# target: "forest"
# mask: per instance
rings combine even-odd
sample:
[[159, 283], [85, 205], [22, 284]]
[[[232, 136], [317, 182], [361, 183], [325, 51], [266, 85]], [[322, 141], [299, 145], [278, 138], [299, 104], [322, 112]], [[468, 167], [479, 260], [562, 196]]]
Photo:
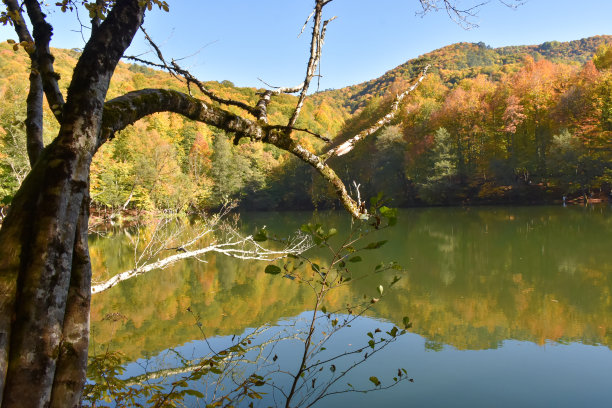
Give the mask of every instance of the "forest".
[[[335, 146], [369, 126], [388, 108], [393, 97], [429, 63], [431, 70], [390, 126], [386, 126], [347, 155], [330, 159], [346, 180], [355, 181], [366, 196], [383, 191], [395, 206], [555, 202], [563, 200], [608, 199], [612, 178], [612, 36], [600, 36], [569, 42], [549, 42], [536, 46], [518, 46], [493, 49], [482, 43], [457, 43], [413, 59], [374, 80], [346, 88], [317, 92], [307, 100], [297, 125], [329, 138]], [[243, 139], [234, 146], [224, 132], [170, 113], [157, 113], [138, 122], [118, 134], [115, 141], [102, 147], [92, 163], [91, 188], [92, 206], [100, 213], [159, 211], [187, 212], [218, 207], [229, 200], [240, 200], [242, 208], [262, 210], [330, 208], [339, 206], [327, 184], [307, 165], [274, 146]], [[23, 101], [27, 88], [27, 53], [5, 42], [0, 49], [0, 201], [8, 205], [30, 168], [25, 145], [25, 105]], [[108, 97], [151, 86], [179, 89], [185, 86], [168, 74], [135, 64], [120, 63], [113, 77]], [[258, 98], [258, 88], [237, 88], [229, 81], [206, 83], [221, 96], [253, 104]], [[54, 50], [60, 87], [66, 88], [81, 50]], [[281, 94], [268, 112], [271, 125], [287, 121], [297, 97]], [[56, 134], [58, 125], [49, 109], [45, 109], [44, 135]], [[320, 139], [302, 137], [300, 142], [315, 153], [326, 144]]]

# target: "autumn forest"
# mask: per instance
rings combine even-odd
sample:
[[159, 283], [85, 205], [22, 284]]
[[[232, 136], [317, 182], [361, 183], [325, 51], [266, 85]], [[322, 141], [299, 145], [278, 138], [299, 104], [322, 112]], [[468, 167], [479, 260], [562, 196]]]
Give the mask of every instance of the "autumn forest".
[[[394, 121], [345, 156], [331, 159], [343, 179], [358, 184], [366, 196], [383, 191], [395, 206], [558, 202], [562, 200], [607, 199], [612, 183], [612, 44], [612, 36], [599, 36], [566, 43], [550, 42], [535, 46], [521, 46], [493, 49], [482, 43], [463, 43], [451, 45], [409, 61], [368, 82], [336, 90], [320, 90], [307, 100], [297, 126], [331, 139], [334, 146], [373, 124], [388, 108], [395, 94], [408, 86], [427, 64], [432, 67], [421, 85], [412, 93]], [[307, 165], [274, 146], [242, 139], [236, 146], [220, 131], [165, 112], [143, 119], [118, 134], [113, 142], [103, 146], [92, 163], [91, 188], [92, 205], [101, 212], [170, 210], [180, 212], [215, 208], [230, 200], [239, 200], [243, 208], [263, 210], [333, 208], [338, 206], [328, 185]], [[0, 48], [0, 200], [7, 205], [29, 170], [24, 127], [28, 56], [23, 50], [5, 42]], [[154, 86], [181, 90], [183, 85], [166, 73], [135, 64], [121, 63], [114, 74], [108, 98], [133, 90]], [[228, 81], [207, 83], [218, 95], [252, 103], [259, 97], [257, 88], [238, 88]], [[56, 68], [61, 77], [60, 87], [66, 87], [81, 50], [55, 50]], [[268, 117], [271, 124], [286, 122], [297, 97], [281, 94], [269, 108]], [[300, 134], [302, 144], [314, 152], [324, 149], [325, 141]], [[45, 135], [55, 135], [58, 126], [50, 110], [45, 110]]]

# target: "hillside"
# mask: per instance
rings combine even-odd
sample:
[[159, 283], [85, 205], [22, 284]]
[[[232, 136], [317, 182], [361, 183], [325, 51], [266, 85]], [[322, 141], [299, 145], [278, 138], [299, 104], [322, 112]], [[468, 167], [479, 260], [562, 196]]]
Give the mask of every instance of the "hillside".
[[511, 46], [499, 48], [491, 48], [484, 43], [458, 43], [446, 46], [410, 60], [388, 71], [380, 77], [363, 83], [335, 90], [321, 92], [315, 95], [315, 99], [333, 100], [353, 114], [359, 109], [364, 107], [372, 97], [383, 96], [393, 85], [413, 80], [427, 64], [431, 65], [431, 73], [439, 75], [442, 82], [448, 85], [457, 85], [462, 79], [471, 78], [483, 74], [494, 80], [499, 79], [503, 73], [516, 71], [525, 56], [530, 56], [536, 61], [543, 59], [556, 63], [572, 65], [582, 65], [591, 58], [599, 46], [606, 43], [612, 43], [612, 35], [602, 35], [568, 42], [551, 41], [539, 45]]
[[[232, 149], [227, 137], [216, 130], [171, 114], [155, 114], [140, 121], [119, 134], [114, 142], [105, 145], [96, 156], [92, 168], [92, 197], [94, 205], [111, 210], [118, 208], [153, 209], [168, 209], [205, 208], [217, 206], [228, 198], [239, 198], [266, 186], [268, 174], [288, 160], [288, 154], [273, 146], [246, 142]], [[4, 43], [0, 45], [0, 202], [8, 203], [29, 170], [29, 166], [25, 149], [25, 132], [23, 126], [26, 111], [25, 98], [27, 94], [29, 58], [24, 50], [14, 51], [11, 45]], [[185, 85], [167, 73], [134, 64], [120, 63], [114, 73], [108, 95], [108, 100], [130, 91], [146, 88], [168, 88], [186, 91]], [[346, 110], [333, 101], [305, 102], [296, 126], [309, 129], [319, 134], [333, 137], [340, 129], [347, 117]], [[258, 100], [257, 88], [237, 88], [229, 81], [205, 83], [207, 87], [219, 96], [253, 104]], [[80, 54], [79, 50], [53, 49], [56, 71], [60, 76], [60, 87], [65, 94], [73, 69]], [[281, 95], [274, 98], [268, 109], [268, 118], [271, 124], [286, 124], [297, 99], [292, 95]], [[57, 123], [45, 103], [44, 131], [45, 142], [49, 143], [58, 131]], [[305, 136], [304, 144], [311, 149], [317, 148], [322, 142], [314, 138]], [[239, 109], [231, 107], [234, 112], [243, 114]]]
[[[370, 125], [386, 111], [391, 95], [407, 86], [428, 63], [432, 66], [426, 79], [411, 97], [395, 122], [344, 157], [333, 159], [347, 182], [358, 181], [365, 196], [384, 191], [397, 205], [452, 204], [471, 202], [542, 202], [554, 197], [609, 191], [612, 178], [612, 136], [612, 50], [601, 46], [612, 41], [612, 36], [599, 36], [568, 42], [549, 42], [538, 45], [491, 48], [482, 43], [456, 43], [428, 53], [392, 69], [379, 78], [345, 88], [315, 93], [307, 100], [297, 125], [334, 139], [337, 144]], [[235, 147], [218, 131], [171, 114], [155, 114], [129, 127], [97, 154], [92, 167], [92, 201], [101, 210], [201, 209], [215, 207], [229, 199], [239, 199], [246, 208], [269, 209], [312, 208], [313, 204], [334, 205], [333, 194], [313, 173], [311, 169], [274, 147], [246, 141]], [[28, 170], [23, 125], [28, 79], [28, 58], [23, 50], [15, 52], [9, 44], [0, 44], [0, 201], [8, 203]], [[168, 74], [135, 64], [120, 63], [112, 79], [109, 98], [137, 89], [159, 87], [185, 90], [184, 85]], [[206, 83], [219, 96], [254, 103], [258, 88], [238, 88], [228, 81]], [[60, 85], [64, 91], [80, 51], [55, 49], [56, 69], [61, 76]], [[281, 95], [269, 107], [269, 120], [274, 124], [286, 122], [296, 99], [293, 95]], [[47, 143], [57, 133], [57, 123], [47, 109], [44, 124]], [[303, 144], [314, 150], [322, 148], [321, 141], [304, 135]], [[601, 55], [598, 64], [590, 61], [598, 51]]]
[[395, 91], [405, 88], [408, 79], [414, 77], [424, 64], [432, 64], [431, 71], [421, 85], [411, 96], [392, 124], [378, 132], [345, 156], [335, 159], [337, 168], [346, 169], [345, 177], [361, 184], [361, 195], [370, 196], [382, 191], [398, 206], [431, 204], [435, 205], [491, 203], [533, 203], [590, 198], [607, 200], [612, 184], [612, 46], [606, 44], [612, 36], [600, 36], [567, 43], [547, 43], [537, 46], [511, 47], [490, 50], [483, 44], [456, 44], [433, 52], [395, 68], [378, 79], [342, 90], [346, 107], [356, 110], [333, 142], [340, 143], [372, 125], [388, 108]]
[[[367, 139], [345, 156], [331, 159], [345, 180], [359, 184], [362, 196], [369, 197], [383, 192], [394, 206], [512, 203], [523, 204], [569, 200], [606, 199], [612, 185], [612, 48], [612, 36], [599, 36], [565, 43], [552, 42], [531, 46], [517, 46], [492, 49], [483, 44], [454, 44], [413, 59], [389, 71], [379, 78], [357, 85], [314, 95], [314, 100], [334, 101], [352, 114], [334, 140], [334, 144], [339, 144], [370, 126], [387, 111], [394, 95], [407, 87], [427, 64], [432, 65], [429, 73], [419, 88], [410, 96], [393, 123]], [[330, 190], [308, 169], [298, 164], [288, 170], [279, 187], [271, 189], [272, 196], [278, 191], [291, 191], [290, 201], [283, 201], [283, 207], [335, 206]]]

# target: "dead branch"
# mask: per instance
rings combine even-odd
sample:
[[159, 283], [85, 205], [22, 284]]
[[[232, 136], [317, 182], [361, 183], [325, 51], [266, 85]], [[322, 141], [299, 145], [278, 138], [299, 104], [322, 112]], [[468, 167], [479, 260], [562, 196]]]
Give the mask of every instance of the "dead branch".
[[415, 90], [425, 77], [430, 66], [428, 64], [424, 69], [422, 75], [412, 86], [402, 93], [397, 96], [392, 104], [389, 112], [375, 123], [374, 125], [346, 141], [338, 146], [336, 146], [320, 156], [324, 162], [335, 156], [341, 156], [351, 151], [358, 142], [364, 139], [368, 136], [374, 133], [387, 124], [396, 116], [400, 104], [406, 96]]
[[[475, 28], [479, 26], [474, 20], [477, 16], [480, 8], [490, 2], [490, 0], [486, 0], [476, 3], [471, 6], [464, 8], [457, 7], [457, 3], [452, 0], [419, 0], [422, 10], [416, 14], [423, 16], [429, 12], [443, 10], [446, 12], [450, 19], [465, 29]], [[515, 8], [525, 3], [526, 0], [498, 0], [498, 2], [509, 8]]]
[[161, 68], [167, 71], [181, 82], [186, 82], [187, 86], [195, 85], [203, 94], [215, 102], [231, 106], [235, 106], [243, 109], [254, 116], [254, 108], [242, 102], [230, 99], [221, 98], [211, 91], [199, 80], [187, 70], [181, 67], [174, 58], [170, 63], [167, 63], [160, 48], [148, 34], [142, 25], [140, 28], [144, 35], [146, 40], [154, 50], [161, 64], [157, 64], [135, 57], [129, 56], [123, 57], [125, 58]]
[[33, 36], [36, 49], [34, 54], [32, 54], [37, 61], [37, 66], [41, 76], [43, 89], [50, 107], [57, 120], [61, 123], [63, 108], [65, 103], [63, 95], [59, 88], [59, 75], [54, 70], [54, 58], [50, 50], [50, 42], [52, 34], [52, 26], [46, 21], [45, 16], [41, 9], [40, 4], [37, 0], [24, 0], [26, 9], [33, 28]]
[[[323, 22], [323, 27], [321, 28], [323, 8], [330, 1], [317, 0], [314, 11], [314, 20], [310, 48], [310, 54], [306, 72], [306, 76], [294, 111], [287, 125], [289, 127], [293, 127], [295, 124], [302, 108], [309, 86], [320, 60], [322, 48], [328, 23], [334, 20], [335, 17], [332, 18]], [[307, 24], [310, 19], [310, 16], [305, 23]]]
[[[206, 235], [215, 232], [209, 227], [205, 228], [199, 233], [186, 244], [174, 248], [179, 253], [151, 262], [150, 258], [159, 254], [161, 250], [150, 249], [161, 243], [156, 234], [146, 246], [141, 255], [136, 256], [136, 264], [133, 269], [116, 275], [104, 282], [92, 285], [91, 292], [95, 294], [109, 289], [123, 281], [127, 280], [154, 270], [166, 268], [182, 260], [192, 258], [198, 259], [203, 255], [209, 253], [215, 253], [245, 260], [258, 260], [270, 262], [285, 257], [290, 254], [297, 255], [311, 248], [313, 244], [309, 236], [299, 232], [286, 243], [283, 248], [277, 250], [266, 248], [254, 240], [253, 236], [243, 236], [233, 228], [226, 226], [224, 231], [227, 237], [224, 242], [214, 242], [200, 248], [189, 250], [197, 241]], [[173, 234], [174, 238], [180, 234]], [[147, 261], [143, 262], [146, 257]]]

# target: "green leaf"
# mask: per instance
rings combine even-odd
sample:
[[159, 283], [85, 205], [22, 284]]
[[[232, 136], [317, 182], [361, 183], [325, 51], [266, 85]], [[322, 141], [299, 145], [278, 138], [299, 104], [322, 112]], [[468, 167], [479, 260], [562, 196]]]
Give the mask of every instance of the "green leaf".
[[194, 396], [198, 398], [204, 398], [204, 395], [200, 392], [196, 390], [190, 389], [186, 389], [185, 392], [188, 395]]
[[323, 306], [322, 305], [321, 310], [325, 315], [327, 312], [327, 310], [325, 306]]
[[268, 265], [265, 269], [265, 273], [267, 274], [276, 275], [281, 273], [281, 269], [278, 266], [274, 265]]
[[253, 239], [257, 242], [263, 242], [267, 240], [268, 238], [267, 232], [264, 227], [264, 229], [259, 230], [253, 237]]
[[375, 197], [371, 197], [370, 200], [371, 208], [376, 208], [379, 203], [382, 199], [383, 198], [383, 194], [384, 193], [380, 192]]
[[319, 273], [320, 271], [320, 266], [318, 264], [314, 263], [312, 263], [311, 267], [314, 272]]
[[373, 350], [375, 347], [375, 341], [373, 340], [369, 340], [368, 343], [368, 344]]
[[377, 377], [373, 376], [372, 375], [369, 379], [375, 386], [379, 386], [381, 383]]
[[410, 320], [408, 316], [404, 316], [406, 317], [403, 317], [403, 322], [404, 326], [406, 329], [412, 327], [412, 322], [411, 324]]
[[397, 209], [394, 208], [392, 209], [388, 207], [384, 206], [379, 209], [381, 215], [386, 218], [396, 218], [397, 216]]
[[389, 241], [387, 240], [381, 240], [383, 241], [374, 242], [369, 244], [366, 247], [362, 248], [368, 250], [377, 249], [381, 247]]
[[394, 278], [390, 285], [391, 286], [398, 282], [401, 278], [397, 276], [394, 276]]
[[336, 327], [336, 326], [338, 323], [338, 319], [335, 319], [331, 322], [332, 326], [332, 327]]
[[327, 236], [327, 238], [331, 237], [337, 234], [337, 232], [338, 232], [336, 228], [331, 228], [328, 233]]
[[362, 258], [360, 256], [356, 256], [351, 258], [347, 261], [354, 263], [363, 261], [362, 260]]

